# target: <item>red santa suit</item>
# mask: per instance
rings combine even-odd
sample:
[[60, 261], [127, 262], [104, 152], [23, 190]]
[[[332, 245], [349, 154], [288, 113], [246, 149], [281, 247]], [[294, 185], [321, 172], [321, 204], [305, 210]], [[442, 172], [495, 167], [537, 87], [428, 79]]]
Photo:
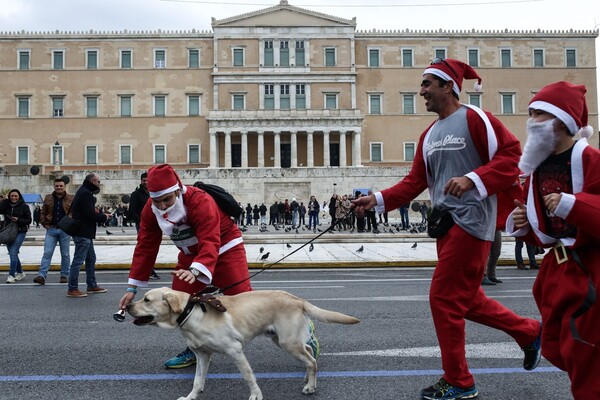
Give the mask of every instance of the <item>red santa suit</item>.
[[[527, 201], [527, 216], [530, 226], [516, 231], [511, 215], [507, 221], [507, 232], [529, 243], [545, 247], [559, 247], [548, 252], [543, 259], [533, 290], [534, 297], [541, 313], [543, 325], [542, 338], [542, 355], [557, 367], [568, 372], [571, 382], [571, 389], [575, 399], [600, 399], [600, 386], [597, 381], [600, 374], [600, 305], [594, 304], [578, 318], [573, 319], [573, 315], [587, 297], [590, 281], [596, 289], [600, 286], [600, 151], [590, 146], [585, 139], [579, 139], [572, 149], [570, 166], [572, 193], [565, 192], [563, 187], [560, 203], [554, 214], [576, 228], [576, 235], [558, 239], [550, 236], [543, 196], [539, 189], [538, 170], [526, 179]], [[587, 273], [580, 267], [573, 256], [573, 250], [577, 253]], [[560, 244], [567, 248], [566, 254], [561, 254]], [[581, 341], [575, 338], [574, 333], [580, 335]], [[572, 320], [576, 330], [571, 329]]]
[[[175, 269], [187, 269], [192, 266], [202, 272], [193, 285], [174, 277], [171, 288], [193, 294], [210, 284], [223, 289], [238, 283], [224, 292], [229, 295], [251, 290], [246, 254], [241, 233], [232, 219], [222, 211], [211, 196], [199, 188], [187, 186], [182, 198], [187, 212], [185, 218], [175, 226], [169, 236], [180, 251]], [[129, 276], [129, 284], [143, 287], [148, 285], [148, 280], [154, 266], [163, 236], [163, 232], [151, 207], [150, 199], [142, 211], [140, 229]]]
[[[521, 317], [494, 300], [487, 297], [481, 286], [486, 260], [489, 254], [492, 239], [483, 240], [468, 233], [453, 214], [456, 223], [447, 234], [437, 240], [438, 261], [432, 280], [430, 291], [430, 307], [442, 355], [443, 376], [450, 384], [464, 388], [474, 386], [474, 380], [467, 366], [465, 344], [465, 319], [499, 329], [512, 336], [521, 348], [529, 345], [539, 336], [540, 326], [537, 320]], [[476, 185], [471, 198], [484, 200], [496, 193], [509, 189], [519, 174], [517, 164], [520, 154], [520, 143], [496, 118], [478, 108], [465, 104], [468, 129], [473, 145], [481, 161], [479, 166], [471, 171], [452, 171], [458, 176], [467, 175]], [[375, 194], [378, 205], [378, 212], [395, 209], [406, 204], [429, 187], [433, 202], [444, 196], [433, 189], [435, 183], [430, 177], [429, 166], [425, 150], [432, 127], [429, 127], [420, 137], [410, 173], [401, 181], [392, 187]], [[452, 199], [457, 207], [470, 207], [461, 199]], [[495, 214], [491, 220], [492, 225], [495, 221]]]

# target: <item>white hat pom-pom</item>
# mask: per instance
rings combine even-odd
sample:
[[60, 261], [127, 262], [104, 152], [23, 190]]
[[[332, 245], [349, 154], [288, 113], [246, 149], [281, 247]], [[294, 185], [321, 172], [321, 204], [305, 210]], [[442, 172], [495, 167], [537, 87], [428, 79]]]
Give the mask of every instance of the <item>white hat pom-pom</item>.
[[579, 134], [582, 138], [588, 138], [592, 136], [593, 134], [593, 128], [589, 125], [580, 129]]
[[480, 92], [482, 88], [482, 85], [480, 83], [476, 82], [474, 85], [474, 90], [478, 92]]

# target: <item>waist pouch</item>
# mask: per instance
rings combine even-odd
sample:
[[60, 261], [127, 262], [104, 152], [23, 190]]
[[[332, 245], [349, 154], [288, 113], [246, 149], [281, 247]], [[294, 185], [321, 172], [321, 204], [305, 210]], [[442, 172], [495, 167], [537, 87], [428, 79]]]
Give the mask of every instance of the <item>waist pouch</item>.
[[450, 213], [447, 209], [442, 210], [434, 208], [431, 213], [427, 220], [427, 231], [428, 235], [432, 238], [440, 238], [444, 236], [455, 224], [455, 223]]

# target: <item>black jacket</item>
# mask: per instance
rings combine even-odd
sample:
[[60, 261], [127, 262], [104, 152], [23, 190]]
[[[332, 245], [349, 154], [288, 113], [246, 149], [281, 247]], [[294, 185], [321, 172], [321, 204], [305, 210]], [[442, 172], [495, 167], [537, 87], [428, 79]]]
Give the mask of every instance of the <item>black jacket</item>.
[[93, 192], [99, 190], [97, 186], [88, 181], [84, 181], [82, 186], [79, 188], [74, 197], [71, 209], [72, 218], [79, 221], [78, 231], [74, 236], [83, 237], [91, 239], [95, 239], [97, 223], [103, 223], [107, 220], [107, 216], [104, 214], [96, 211], [95, 206], [96, 199], [93, 195]]
[[9, 199], [5, 199], [0, 202], [0, 214], [4, 214], [4, 223], [6, 224], [10, 221], [10, 217], [14, 216], [18, 218], [17, 222], [18, 232], [27, 232], [30, 225], [32, 221], [31, 211], [28, 205], [24, 201], [20, 199], [12, 207]]
[[129, 208], [129, 217], [132, 221], [136, 223], [140, 223], [141, 219], [141, 214], [143, 209], [147, 202], [150, 197], [148, 191], [144, 187], [140, 186], [131, 194]]

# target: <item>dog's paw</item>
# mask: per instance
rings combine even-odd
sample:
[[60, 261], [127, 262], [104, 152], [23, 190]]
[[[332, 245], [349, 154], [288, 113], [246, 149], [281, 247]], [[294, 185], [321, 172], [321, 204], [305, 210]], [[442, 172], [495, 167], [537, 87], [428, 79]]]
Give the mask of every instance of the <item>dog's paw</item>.
[[249, 400], [263, 400], [263, 398], [262, 393], [257, 393], [259, 394], [252, 394], [249, 398]]
[[302, 391], [302, 393], [307, 395], [312, 394], [316, 392], [316, 386], [307, 384], [308, 385], [305, 385]]

